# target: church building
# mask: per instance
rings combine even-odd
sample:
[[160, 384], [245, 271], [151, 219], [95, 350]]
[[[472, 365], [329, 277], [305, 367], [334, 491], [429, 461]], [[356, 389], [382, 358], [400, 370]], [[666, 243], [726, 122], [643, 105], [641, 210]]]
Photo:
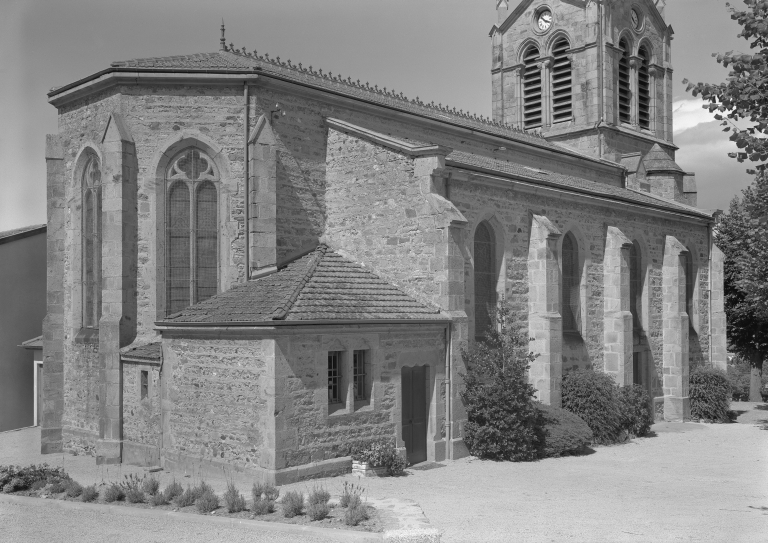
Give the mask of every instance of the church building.
[[688, 376], [694, 366], [726, 367], [722, 253], [712, 243], [715, 212], [697, 208], [695, 176], [676, 165], [672, 125], [672, 28], [665, 22], [663, 1], [497, 0], [498, 21], [492, 28], [492, 119], [479, 116], [347, 77], [225, 43], [224, 32], [215, 52], [114, 62], [102, 71], [49, 92], [49, 102], [58, 110], [59, 132], [47, 136], [48, 272], [44, 351], [42, 453], [65, 451], [94, 455], [97, 463], [127, 463], [201, 472], [237, 473], [278, 484], [350, 471], [349, 445], [375, 437], [391, 438], [410, 462], [454, 460], [469, 454], [462, 438], [466, 416], [461, 400], [462, 347], [482, 339], [497, 303], [506, 303], [529, 336], [536, 357], [529, 374], [541, 402], [559, 406], [563, 374], [590, 368], [610, 374], [618, 385], [643, 385], [660, 419], [682, 421], [689, 417]]

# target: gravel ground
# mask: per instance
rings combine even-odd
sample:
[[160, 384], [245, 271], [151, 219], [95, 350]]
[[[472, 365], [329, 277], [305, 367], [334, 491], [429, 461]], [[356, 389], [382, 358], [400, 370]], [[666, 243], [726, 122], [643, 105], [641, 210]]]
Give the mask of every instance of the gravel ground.
[[[734, 403], [731, 408], [741, 413], [738, 424], [661, 423], [653, 426], [654, 436], [638, 439], [626, 445], [596, 448], [593, 454], [527, 463], [497, 463], [468, 458], [444, 465], [422, 466], [430, 469], [411, 469], [401, 478], [361, 479], [350, 476], [301, 483], [280, 488], [284, 492], [293, 488], [305, 490], [322, 483], [335, 495], [345, 480], [361, 483], [370, 497], [412, 499], [419, 503], [433, 526], [443, 532], [442, 542], [563, 541], [616, 542], [675, 541], [714, 542], [765, 541], [768, 522], [768, 430], [768, 404]], [[131, 471], [142, 474], [143, 468], [97, 468], [93, 458], [34, 454], [39, 448], [39, 429], [0, 434], [0, 464], [45, 462], [64, 465], [74, 478], [85, 485]], [[61, 518], [61, 524], [35, 523], [50, 536], [66, 533], [90, 533], [83, 526], [99, 526], [99, 540], [128, 541], [117, 537], [137, 530], [133, 523], [109, 518], [77, 519]], [[130, 538], [130, 542], [157, 541], [239, 541], [236, 535], [224, 534], [220, 527], [212, 527], [217, 536], [197, 537], [195, 524], [166, 532], [147, 531], [146, 539]], [[1, 525], [29, 526], [35, 516], [21, 511], [0, 511]], [[225, 481], [211, 481], [218, 492], [223, 492]], [[163, 530], [164, 522], [146, 529]], [[241, 485], [244, 491], [251, 485], [249, 480]], [[171, 474], [161, 474], [164, 481], [171, 479]]]

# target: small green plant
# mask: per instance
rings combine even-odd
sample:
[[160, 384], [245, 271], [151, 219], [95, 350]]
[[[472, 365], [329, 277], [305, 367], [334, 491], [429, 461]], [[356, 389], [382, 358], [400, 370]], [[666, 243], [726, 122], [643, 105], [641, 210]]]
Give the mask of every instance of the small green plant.
[[208, 487], [203, 492], [195, 501], [195, 506], [199, 512], [205, 514], [214, 511], [220, 507], [219, 499], [213, 491]]
[[83, 487], [80, 484], [73, 480], [70, 480], [67, 485], [65, 491], [67, 496], [71, 498], [75, 498], [81, 495], [83, 491]]
[[351, 447], [350, 454], [355, 461], [367, 463], [371, 467], [385, 467], [389, 475], [401, 475], [404, 471], [406, 464], [405, 460], [398, 455], [393, 441], [388, 438], [383, 439], [377, 439], [360, 442]]
[[326, 503], [316, 503], [307, 505], [307, 514], [312, 521], [319, 521], [327, 518], [330, 512], [330, 506]]
[[86, 502], [90, 502], [94, 501], [98, 498], [99, 494], [96, 488], [95, 484], [83, 488], [82, 494], [80, 495], [81, 501]]
[[344, 515], [344, 523], [350, 526], [356, 526], [362, 522], [369, 519], [367, 508], [362, 501], [359, 495], [353, 495], [350, 499]]
[[129, 488], [125, 493], [125, 497], [127, 502], [132, 503], [143, 503], [146, 501], [146, 497], [144, 493], [141, 489], [137, 488]]
[[360, 497], [364, 493], [364, 489], [360, 485], [351, 483], [344, 481], [343, 485], [343, 489], [339, 501], [339, 505], [344, 508], [348, 507], [351, 500], [354, 496]]
[[252, 489], [252, 497], [254, 501], [256, 501], [263, 498], [263, 499], [271, 501], [275, 501], [279, 496], [279, 490], [272, 485], [264, 483], [254, 483]]
[[159, 491], [160, 485], [159, 481], [155, 477], [151, 477], [144, 480], [141, 488], [144, 493], [148, 495], [153, 496]]
[[173, 479], [171, 483], [166, 487], [163, 493], [166, 501], [170, 502], [171, 501], [178, 496], [182, 495], [184, 491], [183, 487], [174, 479]]
[[36, 491], [43, 489], [47, 484], [45, 480], [38, 480], [34, 482], [31, 485], [29, 490]]
[[314, 487], [312, 491], [308, 494], [308, 504], [312, 504], [321, 503], [327, 504], [331, 497], [330, 493], [324, 488], [318, 487]]
[[53, 494], [59, 494], [66, 491], [66, 489], [69, 479], [65, 478], [60, 478], [56, 477], [49, 481], [51, 485], [49, 490]]
[[233, 482], [230, 481], [227, 486], [227, 489], [223, 497], [226, 508], [229, 513], [237, 513], [246, 509], [246, 499], [236, 487]]
[[647, 435], [654, 421], [654, 413], [647, 393], [641, 385], [634, 384], [620, 388], [620, 400], [622, 419], [622, 427], [628, 431], [631, 436], [641, 437]]
[[173, 502], [176, 507], [182, 508], [194, 505], [197, 497], [193, 488], [188, 485], [186, 490], [182, 493], [174, 497]]
[[690, 375], [689, 395], [690, 399], [691, 417], [713, 422], [729, 422], [727, 413], [730, 406], [730, 400], [732, 393], [731, 384], [726, 373], [721, 370], [709, 368], [696, 368]]
[[304, 505], [304, 498], [302, 493], [297, 491], [289, 491], [284, 496], [281, 503], [281, 507], [284, 518], [292, 518], [302, 513]]
[[104, 494], [104, 498], [105, 502], [110, 503], [121, 500], [125, 499], [125, 492], [121, 486], [116, 483], [112, 483], [106, 490]]
[[162, 492], [158, 492], [149, 496], [148, 502], [153, 506], [160, 506], [167, 505], [169, 502], [164, 493]]
[[254, 500], [251, 507], [251, 511], [256, 515], [263, 515], [275, 512], [275, 502], [271, 500], [264, 499], [260, 499]]

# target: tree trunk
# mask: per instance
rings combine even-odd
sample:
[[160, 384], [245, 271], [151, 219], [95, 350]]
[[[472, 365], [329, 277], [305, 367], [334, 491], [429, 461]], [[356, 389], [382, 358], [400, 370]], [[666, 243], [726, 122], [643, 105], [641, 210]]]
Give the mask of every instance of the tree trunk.
[[750, 382], [749, 399], [750, 402], [762, 402], [761, 387], [762, 389], [762, 365], [763, 361], [762, 354], [758, 351], [754, 351], [751, 356], [750, 364], [751, 368]]

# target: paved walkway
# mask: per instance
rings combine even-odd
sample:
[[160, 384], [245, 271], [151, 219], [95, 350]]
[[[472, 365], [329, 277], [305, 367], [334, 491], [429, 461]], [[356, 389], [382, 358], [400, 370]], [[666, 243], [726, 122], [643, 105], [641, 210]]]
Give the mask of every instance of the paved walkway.
[[[768, 431], [760, 429], [768, 423], [768, 404], [734, 403], [733, 408], [745, 411], [737, 424], [655, 424], [655, 437], [639, 439], [627, 445], [597, 448], [593, 454], [531, 463], [501, 463], [466, 459], [424, 470], [409, 470], [406, 477], [359, 480], [350, 476], [305, 482], [285, 487], [305, 490], [322, 483], [334, 494], [340, 491], [344, 479], [362, 484], [370, 497], [379, 499], [394, 498], [416, 500], [433, 526], [443, 532], [442, 542], [576, 541], [601, 542], [664, 542], [671, 541], [714, 542], [764, 541], [768, 523]], [[33, 430], [0, 434], [0, 464], [43, 462], [59, 464], [63, 458], [66, 469], [81, 483], [101, 482], [102, 475], [118, 475], [116, 467], [108, 474], [95, 466], [94, 458], [36, 454], [40, 431]], [[0, 525], [24, 523], [31, 517], [0, 517]], [[143, 468], [122, 468], [122, 472], [144, 473]], [[154, 539], [133, 539], [129, 541], [167, 541], [159, 535]], [[212, 481], [219, 492], [224, 490], [224, 482]], [[199, 539], [192, 534], [193, 540], [212, 542], [225, 539]], [[251, 483], [243, 481], [242, 488], [246, 491]], [[130, 523], [122, 527], [130, 531]]]

